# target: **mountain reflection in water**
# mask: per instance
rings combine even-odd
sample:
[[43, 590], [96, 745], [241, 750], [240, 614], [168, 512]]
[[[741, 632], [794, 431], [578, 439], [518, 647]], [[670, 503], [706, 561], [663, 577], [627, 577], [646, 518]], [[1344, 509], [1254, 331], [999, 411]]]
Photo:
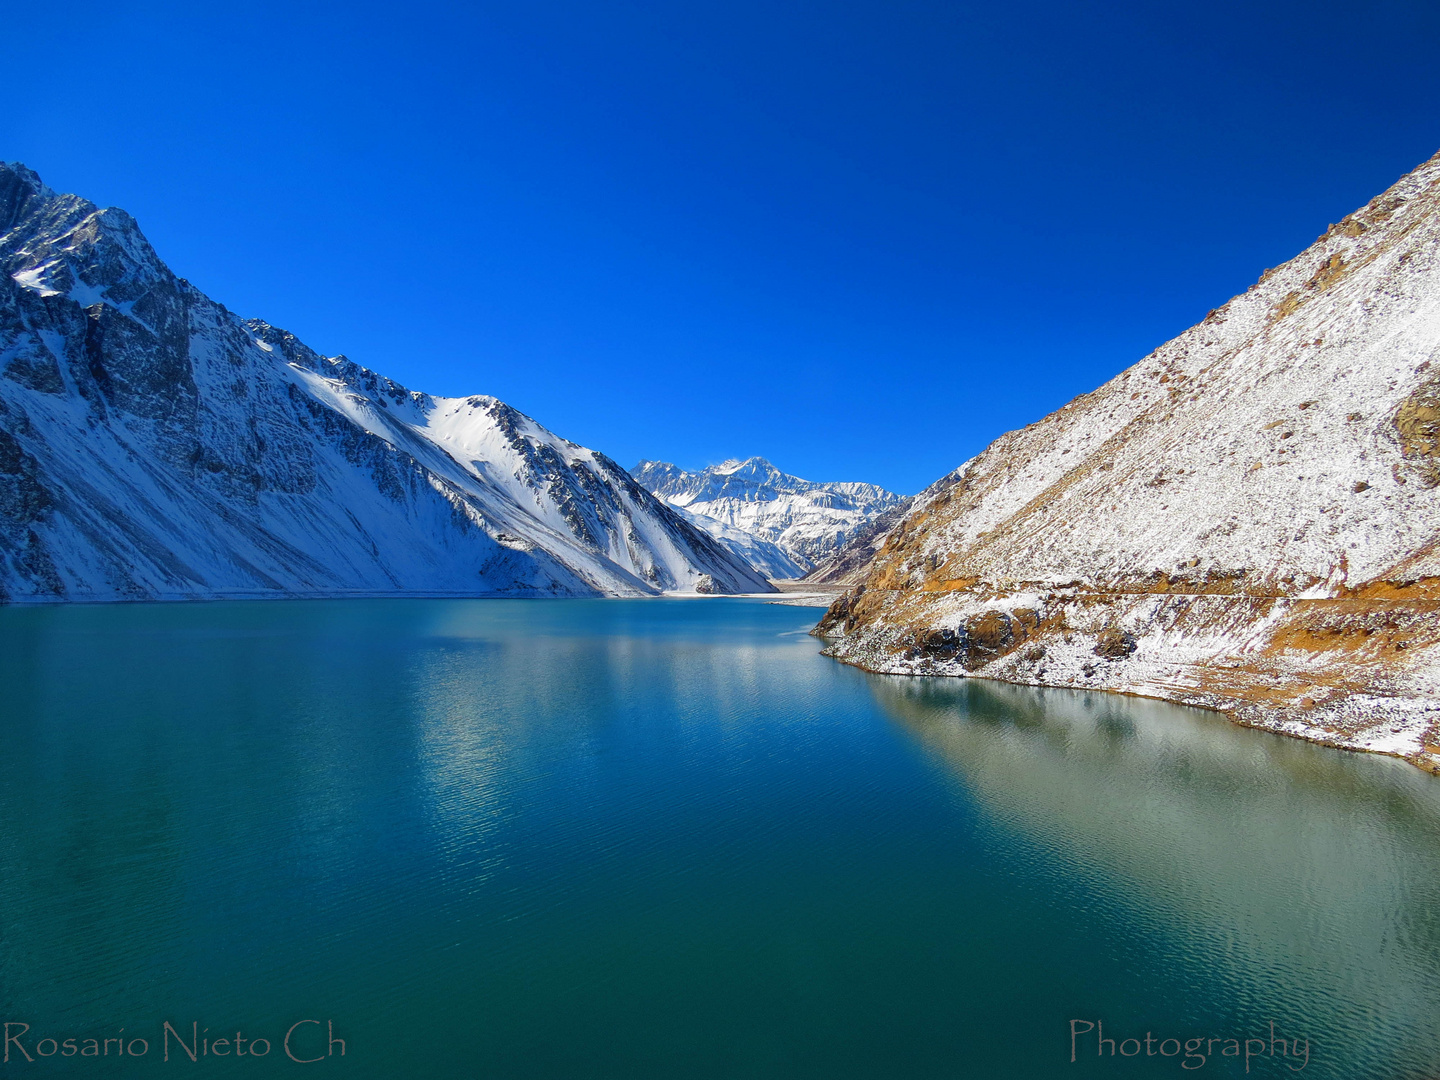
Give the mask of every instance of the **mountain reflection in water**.
[[[206, 1038], [270, 1039], [270, 1055], [169, 1060], [196, 1077], [291, 1075], [281, 1040], [297, 1020], [334, 1021], [349, 1077], [511, 1080], [976, 1080], [1245, 1075], [1222, 1041], [1279, 1033], [1312, 1041], [1305, 1078], [1423, 1080], [1440, 1067], [1440, 782], [1408, 766], [1237, 728], [1217, 716], [1138, 699], [953, 680], [870, 676], [819, 655], [811, 611], [720, 598], [694, 601], [397, 600], [0, 608], [0, 1021], [32, 1024], [30, 1037], [149, 1039], [149, 1057], [35, 1061], [35, 1075], [143, 1077], [163, 1063], [162, 1020]], [[1200, 1072], [1162, 1055], [1068, 1057], [1069, 1021], [1102, 1022], [1107, 1039], [1221, 1038]], [[1287, 1062], [1264, 1059], [1250, 1076], [1286, 1076]], [[324, 1025], [303, 1028], [308, 1053], [326, 1046]]]
[[[958, 796], [983, 809], [991, 843], [1014, 856], [1023, 848], [1027, 871], [1056, 895], [1135, 925], [1146, 964], [1189, 971], [1195, 986], [1219, 982], [1241, 1036], [1269, 1017], [1325, 1046], [1404, 1045], [1418, 1076], [1440, 1047], [1440, 802], [1435, 779], [1400, 761], [1342, 752], [1235, 726], [1216, 714], [1133, 697], [1025, 687], [995, 682], [872, 675], [868, 682], [879, 706], [953, 776]], [[1155, 1017], [1156, 1030], [1185, 1031], [1184, 1017]], [[1100, 1003], [1075, 1003], [1079, 1015], [1093, 1017]]]

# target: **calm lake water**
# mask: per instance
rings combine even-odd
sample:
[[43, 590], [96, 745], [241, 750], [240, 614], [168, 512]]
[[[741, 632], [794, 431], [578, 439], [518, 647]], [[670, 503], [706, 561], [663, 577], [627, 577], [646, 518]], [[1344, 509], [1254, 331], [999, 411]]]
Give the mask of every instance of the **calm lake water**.
[[[3, 1076], [303, 1076], [680, 1080], [712, 1078], [988, 1078], [1245, 1076], [1245, 1060], [1223, 1052], [1252, 1038], [1250, 1075], [1392, 1080], [1440, 1076], [1440, 782], [1408, 766], [1236, 728], [1209, 714], [1120, 697], [956, 681], [871, 676], [824, 659], [807, 631], [818, 611], [749, 601], [355, 601], [0, 608], [0, 1020], [32, 1026], [10, 1049]], [[107, 1056], [64, 1058], [64, 1039], [94, 1039]], [[1095, 1020], [1128, 1056], [1097, 1056]], [[163, 1022], [198, 1045], [194, 1064]], [[16, 1047], [62, 1051], [27, 1064]]]

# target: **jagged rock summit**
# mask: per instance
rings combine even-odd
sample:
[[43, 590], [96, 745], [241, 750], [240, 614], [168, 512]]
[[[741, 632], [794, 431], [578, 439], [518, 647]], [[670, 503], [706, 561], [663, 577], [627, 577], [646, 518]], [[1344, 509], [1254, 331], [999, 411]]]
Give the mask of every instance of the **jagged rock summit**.
[[835, 656], [876, 671], [982, 676], [1016, 682], [1125, 691], [1224, 710], [1239, 721], [1335, 745], [1401, 755], [1429, 769], [1440, 767], [1440, 277], [1440, 160], [1439, 154], [1206, 319], [1106, 384], [1025, 429], [1007, 434], [926, 492], [889, 535], [861, 582], [834, 603], [818, 628]]
[[654, 494], [672, 504], [777, 547], [790, 564], [783, 573], [770, 572], [772, 577], [800, 577], [840, 549], [859, 528], [904, 501], [903, 497], [871, 484], [853, 482], [817, 483], [786, 474], [762, 457], [728, 461], [695, 473], [666, 462], [642, 461], [632, 471], [637, 480]]
[[665, 592], [771, 592], [764, 578], [650, 494], [606, 456], [564, 440], [494, 397], [440, 398], [415, 392], [341, 357], [323, 358], [288, 333], [257, 320], [242, 320], [169, 271], [128, 214], [47, 189], [30, 169], [0, 164], [0, 601], [92, 600], [408, 593], [478, 595], [647, 595]]

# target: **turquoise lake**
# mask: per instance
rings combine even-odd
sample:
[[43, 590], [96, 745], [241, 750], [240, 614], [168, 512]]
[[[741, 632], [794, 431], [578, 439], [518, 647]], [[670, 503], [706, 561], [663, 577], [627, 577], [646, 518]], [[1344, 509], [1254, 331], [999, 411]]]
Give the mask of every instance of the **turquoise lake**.
[[[613, 601], [373, 600], [0, 608], [0, 1020], [10, 1025], [2, 1076], [309, 1076], [610, 1080], [1245, 1076], [1250, 1043], [1249, 1075], [1414, 1080], [1440, 1075], [1440, 781], [1398, 761], [1353, 755], [1236, 727], [1214, 715], [1131, 698], [966, 681], [872, 676], [826, 659], [806, 632], [820, 612], [743, 599]], [[1098, 1053], [1096, 1021], [1119, 1052]]]

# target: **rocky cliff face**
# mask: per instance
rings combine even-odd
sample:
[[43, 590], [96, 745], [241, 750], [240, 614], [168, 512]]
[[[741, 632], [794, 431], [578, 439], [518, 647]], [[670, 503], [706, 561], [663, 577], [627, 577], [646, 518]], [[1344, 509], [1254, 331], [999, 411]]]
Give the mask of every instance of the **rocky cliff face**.
[[800, 577], [843, 547], [857, 530], [903, 501], [902, 497], [875, 485], [853, 482], [822, 483], [807, 481], [783, 472], [763, 458], [733, 460], [693, 473], [666, 462], [642, 461], [632, 470], [637, 480], [655, 495], [692, 513], [702, 515], [779, 548], [792, 564], [789, 572], [770, 576]]
[[770, 591], [763, 578], [650, 494], [605, 456], [561, 439], [493, 397], [446, 399], [413, 392], [342, 357], [324, 358], [281, 329], [235, 316], [166, 269], [128, 214], [50, 191], [24, 166], [0, 166], [0, 601], [91, 600], [405, 592], [480, 595], [642, 595], [674, 591]]
[[1022, 430], [1005, 435], [919, 499], [889, 535], [862, 580], [831, 607], [816, 632], [831, 637], [830, 654], [876, 671], [976, 676], [1026, 683], [1118, 690], [1222, 709], [1239, 721], [1345, 747], [1398, 754], [1430, 769], [1440, 767], [1440, 159], [1439, 155], [1321, 236], [1312, 247], [1104, 386]]

